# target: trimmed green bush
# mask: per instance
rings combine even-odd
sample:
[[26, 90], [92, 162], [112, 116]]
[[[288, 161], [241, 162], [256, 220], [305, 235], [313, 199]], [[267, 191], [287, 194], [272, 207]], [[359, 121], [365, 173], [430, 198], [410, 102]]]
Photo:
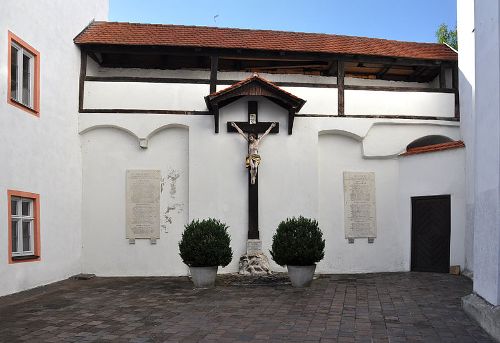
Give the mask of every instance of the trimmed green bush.
[[209, 218], [204, 220], [193, 220], [190, 224], [186, 225], [179, 244], [180, 256], [185, 264], [192, 267], [226, 266], [232, 261], [232, 250], [230, 246], [230, 237], [227, 231], [228, 226], [216, 219]]
[[299, 218], [288, 218], [280, 223], [273, 237], [272, 249], [270, 253], [274, 261], [281, 266], [289, 265], [296, 266], [308, 266], [320, 261], [324, 258], [324, 252], [325, 242], [321, 231], [316, 220], [311, 219], [300, 216]]

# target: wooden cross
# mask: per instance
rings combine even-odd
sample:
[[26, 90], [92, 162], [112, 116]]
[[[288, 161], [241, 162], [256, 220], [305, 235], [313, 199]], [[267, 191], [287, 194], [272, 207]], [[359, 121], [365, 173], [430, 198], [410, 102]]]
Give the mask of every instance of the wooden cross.
[[[248, 174], [249, 196], [249, 210], [248, 239], [259, 239], [258, 212], [258, 172], [254, 184], [251, 183], [250, 169]], [[258, 122], [258, 101], [248, 101], [248, 122], [235, 122], [241, 130], [247, 134], [256, 134], [256, 135], [264, 133], [270, 126], [273, 122]], [[237, 132], [236, 128], [231, 126], [231, 122], [227, 122], [227, 132]], [[279, 133], [279, 125], [277, 122], [276, 125], [269, 133]]]

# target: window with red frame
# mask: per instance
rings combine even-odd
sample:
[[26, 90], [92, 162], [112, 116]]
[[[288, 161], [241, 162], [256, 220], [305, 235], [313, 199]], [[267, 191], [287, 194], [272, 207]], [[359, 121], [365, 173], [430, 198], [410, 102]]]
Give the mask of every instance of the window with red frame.
[[23, 261], [39, 259], [40, 255], [39, 232], [39, 197], [37, 194], [14, 191], [8, 191], [9, 209], [9, 258], [10, 262]]
[[9, 32], [9, 69], [8, 102], [15, 106], [28, 111], [38, 116], [39, 110], [39, 52], [15, 35]]

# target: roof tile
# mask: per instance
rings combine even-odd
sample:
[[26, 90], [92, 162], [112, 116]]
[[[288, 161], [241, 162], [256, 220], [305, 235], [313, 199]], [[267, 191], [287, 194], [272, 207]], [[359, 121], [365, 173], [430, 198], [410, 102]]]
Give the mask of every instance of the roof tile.
[[463, 141], [452, 141], [450, 142], [442, 143], [413, 148], [408, 149], [406, 152], [401, 154], [400, 156], [406, 156], [424, 153], [440, 151], [452, 149], [462, 148], [466, 146], [465, 145]]
[[77, 44], [156, 46], [182, 47], [222, 48], [296, 52], [309, 52], [377, 56], [437, 60], [457, 60], [457, 54], [444, 44], [407, 42], [391, 40], [350, 36], [327, 34], [244, 29], [191, 26], [94, 21], [73, 40]]

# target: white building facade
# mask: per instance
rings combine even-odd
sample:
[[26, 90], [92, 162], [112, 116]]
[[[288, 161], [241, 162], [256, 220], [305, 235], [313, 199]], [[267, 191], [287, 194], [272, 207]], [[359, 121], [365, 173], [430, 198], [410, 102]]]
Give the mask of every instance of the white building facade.
[[[0, 171], [0, 240], [2, 247], [0, 251], [0, 295], [9, 294], [66, 278], [81, 272], [82, 242], [81, 236], [82, 168], [78, 127], [78, 85], [80, 53], [71, 40], [93, 19], [107, 19], [108, 3], [103, 0], [92, 0], [83, 2], [6, 0], [2, 1], [0, 19], [0, 118], [0, 153], [2, 167]], [[26, 199], [30, 209], [13, 209], [16, 199]], [[11, 51], [13, 46], [18, 48], [21, 63], [15, 63]], [[18, 227], [17, 238], [12, 229], [13, 221]], [[25, 259], [26, 253], [40, 257]]]
[[466, 230], [466, 267], [473, 269], [473, 294], [463, 299], [464, 309], [481, 324], [484, 329], [499, 341], [500, 339], [500, 213], [499, 183], [500, 179], [500, 98], [500, 7], [497, 1], [483, 1], [461, 0], [458, 4], [458, 32], [460, 52], [459, 60], [460, 70], [460, 86], [462, 114], [462, 133], [466, 146], [466, 204], [467, 209]]
[[[411, 271], [412, 231], [412, 198], [445, 195], [450, 197], [449, 265], [464, 267], [465, 196], [464, 191], [464, 150], [453, 144], [460, 140], [456, 84], [453, 74], [456, 69], [456, 54], [446, 47], [447, 59], [388, 58], [384, 56], [368, 56], [329, 54], [317, 58], [310, 50], [300, 55], [292, 51], [278, 57], [271, 49], [258, 55], [253, 51], [233, 51], [232, 43], [221, 40], [214, 46], [186, 47], [182, 40], [165, 45], [153, 43], [146, 47], [126, 42], [147, 40], [144, 33], [155, 29], [156, 41], [188, 29], [190, 37], [203, 37], [205, 28], [113, 23], [93, 23], [74, 40], [89, 56], [84, 63], [85, 74], [82, 81], [80, 127], [83, 157], [83, 270], [100, 275], [186, 275], [188, 270], [179, 257], [177, 248], [184, 226], [193, 219], [212, 217], [220, 219], [229, 225], [235, 259], [220, 272], [238, 272], [239, 256], [245, 254], [249, 216], [247, 171], [244, 166], [247, 145], [240, 136], [227, 132], [227, 122], [246, 122], [248, 101], [257, 101], [259, 121], [279, 122], [280, 132], [265, 138], [261, 148], [262, 164], [259, 169], [259, 230], [264, 252], [269, 252], [274, 231], [282, 219], [301, 215], [318, 219], [326, 240], [326, 254], [317, 271], [323, 273]], [[124, 179], [126, 171], [149, 169], [160, 170], [165, 184], [161, 197], [161, 234], [159, 241], [137, 240], [132, 245], [125, 237], [126, 216]], [[366, 239], [348, 240], [345, 234], [343, 172], [375, 172], [377, 237], [371, 242]], [[290, 123], [289, 112], [264, 96], [244, 96], [217, 111], [207, 111], [206, 96], [252, 76], [256, 72], [263, 79], [306, 101]], [[457, 147], [427, 154], [404, 154], [411, 142], [428, 136], [438, 137]], [[211, 35], [263, 34], [259, 31], [216, 29]], [[100, 39], [108, 34], [119, 41], [109, 43]], [[281, 267], [271, 263], [274, 271], [284, 271]], [[415, 50], [428, 46], [416, 44]]]
[[[78, 10], [62, 1], [49, 3], [51, 12], [67, 11], [66, 22], [46, 27], [47, 35], [32, 29], [29, 19], [22, 26], [12, 19], [0, 23], [5, 39], [0, 42], [0, 55], [10, 56], [9, 30], [39, 52], [39, 108], [35, 110], [11, 98], [11, 62], [0, 58], [1, 91], [5, 100], [0, 106], [3, 118], [0, 151], [8, 165], [0, 173], [0, 242], [0, 272], [6, 276], [0, 285], [0, 296], [66, 278], [77, 273], [91, 273], [101, 276], [145, 276], [188, 275], [188, 269], [178, 255], [178, 243], [185, 225], [193, 219], [215, 217], [229, 224], [234, 260], [219, 272], [238, 272], [239, 256], [246, 253], [249, 221], [248, 172], [244, 164], [248, 144], [238, 135], [227, 131], [228, 122], [247, 122], [249, 102], [257, 102], [259, 122], [279, 122], [279, 133], [266, 136], [260, 148], [258, 226], [264, 253], [269, 251], [277, 224], [288, 217], [303, 215], [318, 220], [326, 241], [325, 259], [318, 264], [318, 273], [352, 273], [421, 270], [418, 244], [432, 244], [416, 218], [427, 217], [430, 227], [445, 228], [442, 242], [430, 248], [437, 253], [425, 261], [439, 259], [446, 269], [452, 266], [473, 269], [466, 245], [466, 199], [465, 152], [461, 141], [457, 54], [444, 45], [365, 39], [367, 45], [355, 46], [339, 36], [156, 25], [88, 22], [107, 19], [107, 2], [96, 0], [79, 4]], [[126, 172], [130, 170], [159, 170], [161, 174], [160, 219], [160, 239], [126, 239]], [[344, 177], [345, 172], [375, 173], [375, 236], [350, 239], [346, 235]], [[260, 80], [251, 94], [244, 87], [220, 108], [209, 108], [207, 97], [256, 74]], [[288, 93], [306, 102], [296, 113], [279, 104], [269, 91]], [[32, 221], [33, 251], [13, 252], [12, 241], [24, 246], [22, 222]], [[9, 0], [7, 13], [16, 13], [27, 4]], [[33, 207], [23, 216], [23, 202]], [[53, 45], [53, 36], [60, 37], [59, 45]], [[274, 272], [284, 268], [272, 263]], [[20, 225], [17, 237], [12, 225]], [[19, 212], [11, 210], [18, 200]]]

